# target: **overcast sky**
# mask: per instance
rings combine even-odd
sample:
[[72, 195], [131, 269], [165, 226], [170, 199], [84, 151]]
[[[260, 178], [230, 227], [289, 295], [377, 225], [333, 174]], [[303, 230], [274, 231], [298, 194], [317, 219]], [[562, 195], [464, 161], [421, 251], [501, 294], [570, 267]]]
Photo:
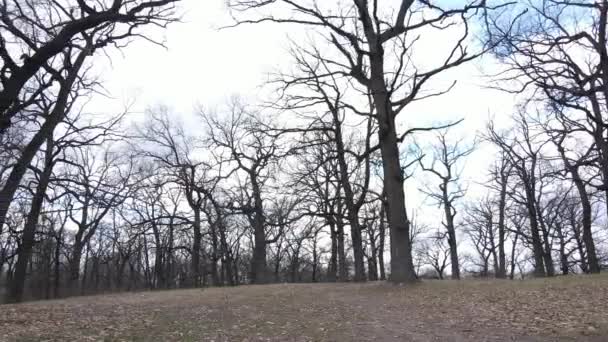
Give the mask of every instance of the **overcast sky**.
[[[102, 59], [98, 64], [105, 87], [112, 99], [95, 99], [95, 111], [106, 111], [119, 107], [122, 103], [135, 100], [133, 119], [147, 107], [162, 104], [167, 105], [186, 118], [191, 115], [197, 105], [213, 107], [223, 102], [230, 96], [236, 94], [243, 96], [254, 102], [265, 96], [262, 86], [269, 72], [289, 66], [289, 57], [286, 52], [289, 45], [288, 38], [298, 33], [285, 26], [271, 24], [246, 26], [220, 30], [219, 28], [232, 23], [223, 0], [185, 0], [182, 5], [183, 21], [170, 26], [160, 37], [164, 42], [166, 49], [143, 41], [134, 42], [121, 53], [111, 53], [111, 64], [108, 59]], [[443, 122], [464, 118], [464, 123], [455, 134], [473, 138], [476, 132], [483, 128], [489, 116], [493, 115], [503, 120], [512, 112], [514, 103], [512, 97], [500, 92], [482, 87], [487, 81], [482, 74], [495, 70], [491, 58], [486, 58], [459, 68], [436, 79], [434, 85], [439, 88], [457, 79], [457, 86], [448, 94], [421, 102], [407, 108], [402, 115], [408, 126], [414, 126], [418, 123]], [[494, 157], [483, 148], [468, 159], [464, 175], [467, 179], [480, 182], [486, 179], [488, 164]], [[416, 208], [424, 199], [416, 190], [421, 182], [414, 181], [407, 184], [408, 208]], [[433, 57], [434, 48], [447, 38], [437, 37], [437, 41], [428, 42], [426, 51], [417, 51], [422, 59]], [[481, 193], [472, 185], [472, 195]], [[432, 134], [418, 137], [422, 142]]]

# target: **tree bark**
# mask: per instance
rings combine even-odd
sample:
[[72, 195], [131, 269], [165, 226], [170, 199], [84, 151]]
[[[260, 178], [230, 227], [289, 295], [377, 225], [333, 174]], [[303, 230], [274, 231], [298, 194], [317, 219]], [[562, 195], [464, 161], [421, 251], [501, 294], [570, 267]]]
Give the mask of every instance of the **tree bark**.
[[344, 232], [344, 224], [340, 215], [336, 216], [337, 237], [336, 235], [337, 241], [338, 263], [338, 267], [339, 281], [343, 282], [348, 281], [348, 271], [346, 261], [345, 245]]
[[454, 221], [454, 214], [448, 192], [448, 184], [445, 180], [441, 188], [446, 219], [447, 238], [450, 251], [451, 273], [451, 278], [455, 280], [460, 280], [460, 274], [459, 261], [457, 247], [457, 241], [455, 228]]
[[537, 213], [535, 202], [535, 194], [525, 180], [524, 184], [526, 195], [526, 205], [530, 225], [534, 260], [534, 276], [539, 277], [545, 277], [544, 251], [540, 235]]
[[257, 175], [254, 174], [255, 171], [250, 174], [250, 179], [252, 186], [252, 190], [254, 198], [254, 210], [252, 223], [254, 232], [254, 248], [251, 263], [251, 282], [254, 284], [262, 284], [270, 282], [270, 275], [267, 266], [266, 236], [265, 229], [265, 221], [263, 205], [263, 201], [261, 197], [261, 190], [257, 181]]
[[498, 176], [500, 179], [500, 188], [498, 208], [499, 213], [498, 226], [498, 271], [496, 275], [497, 278], [506, 278], [506, 266], [505, 243], [505, 231], [506, 233], [505, 224], [506, 202], [507, 190], [508, 174], [505, 169], [505, 165], [503, 165]]
[[336, 225], [333, 218], [327, 219], [330, 230], [331, 249], [330, 261], [329, 261], [327, 278], [329, 282], [334, 282], [337, 280], [338, 260], [338, 239], [337, 237], [338, 233], [336, 229]]
[[383, 203], [380, 215], [379, 232], [378, 260], [380, 276], [380, 280], [386, 280], [385, 265], [384, 259], [385, 239], [385, 229], [384, 220], [385, 210], [385, 206]]
[[587, 258], [587, 265], [588, 263], [590, 273], [600, 273], [600, 265], [597, 256], [594, 240], [592, 234], [592, 208], [588, 193], [586, 189], [585, 184], [580, 175], [577, 167], [569, 162], [562, 147], [557, 146], [565, 166], [572, 176], [572, 180], [577, 189], [582, 209], [582, 229], [583, 241], [585, 246]]
[[218, 251], [218, 240], [216, 222], [212, 222], [210, 225], [210, 231], [212, 240], [211, 261], [211, 280], [213, 286], [220, 286], [222, 285], [219, 280], [218, 267], [219, 254]]
[[411, 243], [409, 239], [410, 222], [407, 217], [403, 185], [404, 181], [400, 163], [400, 156], [394, 118], [384, 79], [383, 60], [372, 55], [371, 61], [372, 79], [372, 92], [377, 113], [379, 128], [379, 138], [381, 154], [383, 162], [384, 185], [387, 201], [387, 217], [389, 225], [391, 252], [391, 273], [389, 278], [393, 283], [412, 282], [416, 280], [411, 252]]
[[201, 243], [202, 239], [201, 222], [201, 217], [200, 208], [194, 207], [193, 239], [192, 250], [191, 270], [192, 274], [191, 286], [195, 287], [199, 287], [201, 284], [201, 270], [200, 265]]
[[556, 224], [555, 227], [559, 241], [560, 263], [561, 270], [563, 275], [567, 275], [569, 273], [568, 258], [568, 257], [566, 253], [566, 244], [564, 236], [562, 229], [561, 224]]
[[54, 266], [54, 298], [59, 298], [60, 293], [61, 275], [60, 271], [61, 263], [60, 256], [61, 258], [61, 246], [63, 239], [63, 232], [65, 224], [63, 222], [59, 231], [55, 238]]
[[[359, 213], [361, 205], [363, 202], [359, 200], [355, 200], [355, 195], [350, 182], [348, 165], [346, 161], [346, 154], [342, 132], [342, 125], [336, 107], [332, 111], [334, 126], [335, 140], [337, 153], [336, 154], [338, 161], [340, 180], [344, 194], [348, 220], [351, 231], [352, 246], [353, 250], [355, 271], [354, 281], [365, 281], [365, 274], [362, 229], [359, 219]], [[365, 196], [365, 192], [360, 196]]]
[[52, 130], [47, 137], [46, 142], [46, 148], [44, 162], [44, 168], [40, 176], [36, 191], [32, 199], [31, 207], [24, 226], [21, 241], [18, 252], [18, 258], [15, 267], [14, 275], [9, 286], [9, 292], [7, 302], [22, 302], [23, 296], [27, 266], [32, 254], [32, 250], [35, 243], [35, 235], [38, 224], [40, 214], [44, 201], [46, 192], [52, 172], [53, 166], [53, 151], [54, 145], [52, 133], [53, 134]]

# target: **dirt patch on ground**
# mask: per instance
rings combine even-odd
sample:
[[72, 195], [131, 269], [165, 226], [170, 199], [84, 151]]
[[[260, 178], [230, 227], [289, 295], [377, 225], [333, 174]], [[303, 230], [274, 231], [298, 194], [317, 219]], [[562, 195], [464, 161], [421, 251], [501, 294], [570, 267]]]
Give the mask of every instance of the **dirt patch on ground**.
[[599, 341], [608, 341], [608, 276], [591, 277], [564, 277], [548, 280], [516, 281], [431, 281], [404, 287], [379, 282], [363, 284], [294, 284], [150, 292], [73, 298], [62, 300], [0, 306], [0, 341]]

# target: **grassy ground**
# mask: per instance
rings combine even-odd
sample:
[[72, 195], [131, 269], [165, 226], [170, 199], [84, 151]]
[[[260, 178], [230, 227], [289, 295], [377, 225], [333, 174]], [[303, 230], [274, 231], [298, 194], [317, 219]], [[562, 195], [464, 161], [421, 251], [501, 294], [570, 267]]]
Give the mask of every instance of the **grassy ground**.
[[427, 281], [414, 286], [400, 287], [378, 282], [363, 284], [312, 284], [276, 285], [134, 293], [73, 298], [62, 300], [0, 306], [0, 341], [318, 341], [608, 341], [608, 276], [592, 277], [561, 277], [549, 280], [511, 281]]

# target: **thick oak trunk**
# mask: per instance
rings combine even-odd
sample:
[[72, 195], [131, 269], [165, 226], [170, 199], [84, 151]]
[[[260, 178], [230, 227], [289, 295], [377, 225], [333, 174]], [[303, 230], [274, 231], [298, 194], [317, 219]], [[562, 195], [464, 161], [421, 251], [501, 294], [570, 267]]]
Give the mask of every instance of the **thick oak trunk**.
[[191, 274], [191, 286], [195, 287], [199, 287], [201, 284], [201, 273], [200, 262], [202, 234], [201, 229], [201, 223], [200, 208], [194, 208], [193, 240], [192, 247]]

